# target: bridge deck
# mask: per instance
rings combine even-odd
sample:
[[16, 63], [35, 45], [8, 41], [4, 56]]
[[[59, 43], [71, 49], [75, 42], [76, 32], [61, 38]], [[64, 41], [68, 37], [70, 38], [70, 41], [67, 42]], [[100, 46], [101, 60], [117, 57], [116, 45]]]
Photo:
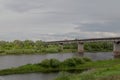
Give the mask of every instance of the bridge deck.
[[112, 42], [116, 41], [120, 41], [120, 37], [114, 37], [110, 38], [97, 38], [85, 39], [81, 39], [69, 40], [56, 41], [50, 41], [46, 43], [70, 43], [83, 42], [93, 42], [104, 41], [108, 41]]

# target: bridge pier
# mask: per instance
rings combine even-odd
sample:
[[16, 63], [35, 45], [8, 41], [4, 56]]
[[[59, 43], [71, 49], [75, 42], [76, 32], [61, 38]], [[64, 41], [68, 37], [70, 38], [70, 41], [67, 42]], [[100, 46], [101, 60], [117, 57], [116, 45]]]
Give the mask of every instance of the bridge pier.
[[78, 53], [81, 55], [83, 55], [84, 51], [84, 43], [82, 42], [78, 42]]
[[62, 52], [64, 48], [63, 49], [64, 46], [63, 45], [65, 44], [61, 43], [60, 44], [60, 48], [61, 52]]
[[113, 50], [115, 59], [116, 58], [120, 58], [120, 41], [115, 41], [114, 44], [114, 49]]

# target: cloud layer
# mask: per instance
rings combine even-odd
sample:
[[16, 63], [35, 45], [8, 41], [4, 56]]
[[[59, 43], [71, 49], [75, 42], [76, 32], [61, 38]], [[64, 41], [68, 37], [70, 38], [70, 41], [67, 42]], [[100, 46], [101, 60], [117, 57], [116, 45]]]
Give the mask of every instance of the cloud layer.
[[25, 39], [40, 40], [38, 39], [45, 40], [55, 40], [72, 39], [79, 38], [108, 37], [112, 37], [119, 36], [120, 32], [119, 33], [120, 27], [120, 9], [119, 11], [120, 5], [119, 6], [120, 0], [72, 0], [0, 0], [0, 39], [3, 40], [10, 40], [19, 39], [23, 40]]

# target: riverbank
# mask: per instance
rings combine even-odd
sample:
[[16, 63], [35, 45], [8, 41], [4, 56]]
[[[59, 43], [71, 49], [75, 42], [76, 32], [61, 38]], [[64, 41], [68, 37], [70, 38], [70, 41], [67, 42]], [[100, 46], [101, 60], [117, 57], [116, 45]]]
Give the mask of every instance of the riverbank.
[[[77, 52], [77, 45], [78, 47], [77, 43], [65, 44], [64, 45], [62, 48], [59, 44], [46, 44], [45, 42], [41, 41], [34, 41], [36, 42], [29, 40], [22, 41], [18, 40], [16, 40], [12, 42], [4, 41], [0, 41], [0, 55], [16, 55], [27, 54], [25, 55], [34, 54], [41, 54], [56, 53], [64, 53], [73, 52]], [[85, 52], [109, 52], [113, 50], [113, 44], [109, 42], [93, 42], [89, 43], [85, 43], [84, 46]]]
[[[112, 68], [113, 65], [118, 65], [120, 68], [119, 64], [120, 66], [120, 59], [108, 60], [98, 61], [94, 61], [94, 62], [87, 58], [71, 58], [67, 59], [62, 62], [58, 61], [60, 60], [52, 59], [48, 60], [48, 59], [45, 60], [40, 63], [36, 64], [29, 64], [15, 68], [0, 70], [0, 75], [5, 75], [18, 74], [33, 73], [41, 73], [39, 72], [46, 73], [59, 72], [63, 71], [70, 72], [75, 72], [79, 73], [80, 71], [80, 73], [87, 70], [94, 72], [95, 70], [95, 72], [100, 70], [103, 69], [101, 70], [105, 69], [107, 70], [108, 68], [108, 71], [110, 67], [111, 70], [116, 67], [114, 67]], [[63, 80], [60, 78], [58, 79], [56, 80]], [[74, 78], [72, 79], [74, 80]], [[70, 80], [72, 80], [71, 78]]]
[[77, 53], [77, 49], [63, 49], [65, 50], [58, 52], [60, 51], [55, 50], [51, 51], [47, 51], [43, 50], [45, 51], [31, 49], [17, 49], [15, 50], [5, 50], [0, 52], [0, 56], [5, 55], [34, 55], [39, 54], [37, 55], [50, 54], [63, 53], [70, 53], [68, 52]]
[[[11, 55], [39, 55], [50, 54], [54, 54], [58, 53], [62, 54], [69, 53], [77, 53], [77, 49], [64, 49], [64, 50], [60, 52], [56, 51], [51, 52], [47, 51], [49, 52], [44, 52], [33, 50], [26, 50], [28, 49], [24, 50], [26, 49], [20, 49], [22, 50], [15, 49], [17, 50], [9, 50], [3, 51], [3, 53], [0, 52], [0, 56]], [[85, 50], [85, 52], [95, 53], [100, 52], [112, 52], [112, 50], [108, 50], [96, 51], [91, 51]]]
[[[0, 56], [13, 55], [19, 55], [17, 56], [22, 55], [40, 55], [53, 54], [59, 54], [57, 53], [61, 54], [72, 53], [78, 53], [76, 49], [67, 49], [61, 52], [51, 52], [53, 53], [49, 52], [42, 52], [34, 51], [34, 50], [30, 52], [28, 51], [27, 53], [27, 50], [19, 50], [21, 51], [17, 50], [10, 50], [10, 53], [9, 51], [2, 53], [0, 53]], [[105, 50], [103, 51], [86, 51], [83, 53], [93, 53], [104, 52], [108, 53], [106, 52], [113, 52], [110, 50]]]
[[89, 70], [78, 74], [74, 74], [64, 73], [60, 74], [55, 80], [119, 80], [120, 78], [120, 59], [117, 59], [113, 60], [106, 60], [102, 61], [90, 62], [86, 64], [78, 66], [81, 67], [81, 66], [88, 69], [89, 67]]
[[46, 59], [41, 62], [42, 63], [33, 64], [29, 64], [15, 68], [8, 69], [0, 70], [0, 75], [4, 75], [17, 74], [31, 73], [35, 73], [39, 72], [46, 73], [57, 72], [61, 71], [76, 72], [80, 72], [84, 70], [87, 70], [85, 69], [79, 68], [76, 66], [84, 64], [88, 62], [91, 62], [91, 60], [87, 58], [79, 58], [75, 57], [77, 58], [73, 57], [75, 58], [70, 58], [63, 61], [62, 62], [56, 59], [48, 59], [50, 60]]

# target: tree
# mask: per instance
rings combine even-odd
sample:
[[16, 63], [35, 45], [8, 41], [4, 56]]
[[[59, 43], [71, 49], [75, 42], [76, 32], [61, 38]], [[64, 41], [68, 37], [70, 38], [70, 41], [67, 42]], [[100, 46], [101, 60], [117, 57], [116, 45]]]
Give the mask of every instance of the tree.
[[18, 40], [14, 40], [13, 42], [14, 46], [15, 49], [19, 49], [23, 48], [24, 45], [22, 41]]
[[24, 41], [23, 42], [25, 50], [26, 49], [33, 49], [35, 44], [32, 40], [26, 40]]

